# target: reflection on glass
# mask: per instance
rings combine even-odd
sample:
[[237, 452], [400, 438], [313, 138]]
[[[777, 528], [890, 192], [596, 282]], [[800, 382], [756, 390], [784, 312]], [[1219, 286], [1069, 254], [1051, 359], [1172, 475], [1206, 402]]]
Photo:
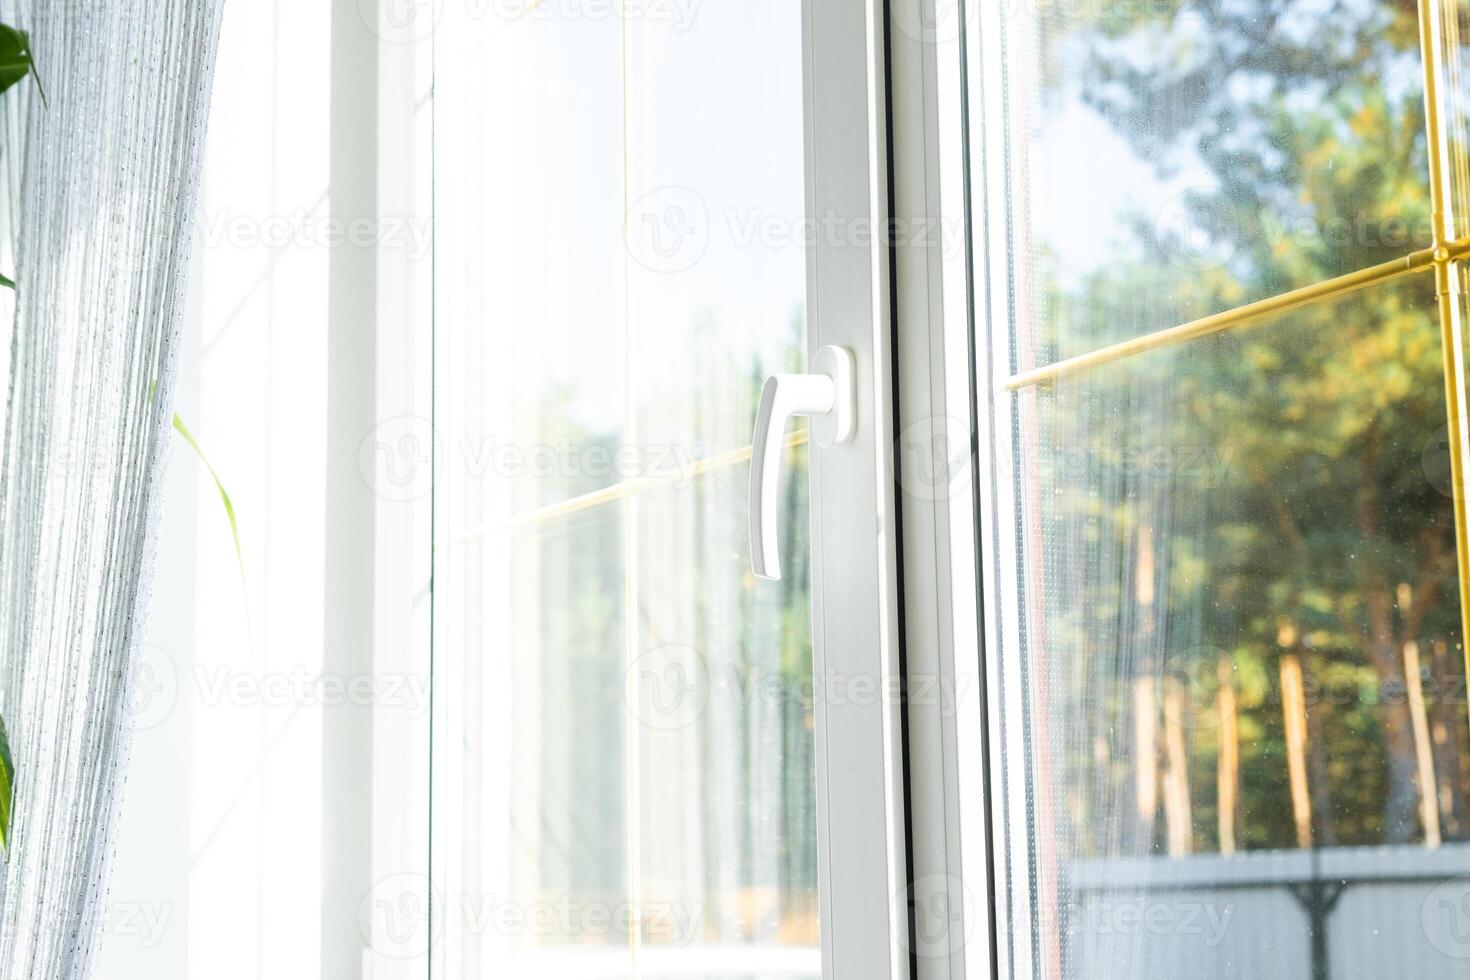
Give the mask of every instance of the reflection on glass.
[[629, 940], [627, 852], [628, 789], [624, 750], [629, 735], [623, 700], [626, 622], [624, 607], [623, 531], [620, 508], [604, 504], [542, 526], [493, 531], [466, 543], [479, 576], [454, 583], [456, 605], [480, 614], [466, 616], [462, 697], [468, 753], [455, 780], [465, 782], [465, 833], [476, 842], [462, 871], [463, 895], [453, 895], [451, 928], [465, 933], [464, 973], [477, 976], [545, 962], [533, 958], [537, 949], [576, 947], [592, 976], [621, 976]]
[[781, 554], [792, 557], [780, 582], [758, 582], [750, 574], [746, 543], [747, 463], [709, 472], [686, 488], [671, 487], [639, 496], [639, 659], [632, 699], [641, 776], [641, 881], [645, 907], [685, 912], [698, 929], [649, 937], [644, 956], [702, 966], [723, 978], [819, 977], [812, 661], [805, 445], [793, 449], [785, 471], [794, 475], [783, 490]]
[[1003, 5], [1010, 181], [1006, 203], [1013, 237], [1012, 299], [1030, 326], [1017, 353], [1017, 369], [1046, 363], [1398, 257], [1431, 241], [1425, 159], [1423, 87], [1414, 4], [1390, 0], [1095, 3], [1088, 0], [1024, 0]]
[[1439, 36], [1441, 60], [1437, 77], [1442, 96], [1443, 120], [1447, 140], [1449, 169], [1445, 176], [1449, 183], [1450, 202], [1453, 224], [1448, 230], [1451, 238], [1470, 237], [1470, 181], [1470, 79], [1467, 75], [1466, 63], [1470, 56], [1465, 47], [1470, 43], [1470, 0], [1443, 0], [1439, 7], [1443, 18]]
[[435, 40], [435, 395], [441, 466], [436, 519], [449, 543], [439, 553], [436, 681], [447, 705], [436, 731], [436, 853], [442, 856], [448, 976], [811, 978], [820, 975], [805, 454], [795, 448], [782, 512], [784, 581], [758, 584], [749, 573], [745, 523], [747, 456], [761, 380], [803, 366], [806, 253], [801, 4], [760, 0], [648, 5], [638, 11], [550, 0], [518, 5], [444, 5]]
[[1278, 978], [1463, 975], [1459, 875], [1470, 873], [1470, 751], [1438, 322], [1433, 284], [1428, 275], [1374, 288], [1265, 323], [1132, 358], [1019, 393], [1020, 488], [1028, 529], [1022, 566], [1025, 649], [1022, 675], [1001, 680], [1023, 686], [1025, 744], [1003, 748], [1025, 763], [1012, 791], [1026, 794], [1031, 847], [1008, 847], [1011, 886], [1031, 889], [1043, 976], [1080, 978], [1218, 976]]
[[[719, 0], [691, 6], [692, 17], [682, 24], [651, 16], [628, 21], [626, 63], [626, 168], [630, 374], [637, 388], [630, 427], [640, 445], [690, 447], [701, 457], [715, 456], [749, 444], [760, 380], [765, 374], [804, 369], [806, 245], [814, 231], [806, 220], [801, 5], [784, 0]], [[825, 233], [841, 237], [847, 230], [830, 228]]]
[[440, 335], [451, 339], [435, 365], [438, 385], [464, 389], [466, 404], [445, 445], [447, 468], [498, 487], [496, 505], [522, 514], [582, 493], [607, 489], [636, 471], [637, 459], [620, 462], [616, 452], [626, 441], [625, 317], [622, 36], [618, 17], [568, 17], [562, 3], [528, 5], [531, 16], [514, 16], [516, 3], [441, 4], [435, 42], [434, 171], [435, 322]]

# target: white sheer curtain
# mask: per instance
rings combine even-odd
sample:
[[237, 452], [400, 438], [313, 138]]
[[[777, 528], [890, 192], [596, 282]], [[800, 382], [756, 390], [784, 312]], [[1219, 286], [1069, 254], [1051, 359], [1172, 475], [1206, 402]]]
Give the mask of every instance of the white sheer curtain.
[[91, 2], [5, 4], [0, 19], [30, 31], [45, 102], [28, 82], [6, 99], [23, 99], [23, 113], [11, 112], [3, 154], [19, 167], [18, 200], [10, 209], [18, 283], [0, 510], [0, 706], [9, 729], [18, 774], [13, 830], [0, 907], [0, 978], [81, 978], [89, 971], [106, 884], [110, 834], [127, 736], [127, 689], [147, 591], [150, 545], [169, 427], [175, 342], [219, 20], [218, 0], [95, 0]]

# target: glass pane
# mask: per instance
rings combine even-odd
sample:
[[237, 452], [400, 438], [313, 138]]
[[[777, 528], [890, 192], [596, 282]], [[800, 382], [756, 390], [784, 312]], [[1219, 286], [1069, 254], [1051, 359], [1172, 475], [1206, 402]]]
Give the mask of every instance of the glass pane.
[[453, 601], [466, 612], [460, 655], [464, 657], [464, 752], [447, 779], [464, 788], [465, 855], [459, 870], [464, 895], [447, 897], [448, 908], [466, 913], [449, 927], [465, 931], [462, 976], [485, 976], [550, 968], [547, 950], [575, 950], [581, 976], [623, 977], [631, 928], [628, 897], [628, 723], [623, 707], [626, 626], [622, 512], [616, 504], [593, 508], [545, 526], [490, 532], [464, 544], [479, 575], [453, 582]]
[[1011, 924], [1036, 938], [1042, 976], [1070, 978], [1240, 976], [1265, 978], [1463, 976], [1467, 950], [1461, 901], [1470, 872], [1470, 754], [1438, 319], [1433, 284], [1428, 275], [1376, 287], [1263, 324], [1156, 351], [1019, 393], [1020, 489], [1025, 515], [1021, 581], [1025, 645], [1001, 685], [1022, 690], [1024, 743], [1005, 745], [1029, 819], [1006, 850], [1009, 888], [1034, 900], [1035, 919]]
[[1425, 159], [1423, 87], [1414, 4], [1391, 0], [1190, 2], [1098, 3], [1082, 0], [1025, 0], [1004, 5], [1005, 90], [1012, 300], [1031, 322], [1013, 366], [1019, 371], [1402, 256], [1431, 242]]
[[686, 447], [701, 459], [749, 445], [761, 379], [772, 373], [804, 369], [806, 244], [816, 232], [806, 220], [804, 166], [801, 8], [788, 0], [722, 0], [690, 8], [698, 13], [684, 26], [643, 18], [629, 21], [627, 41], [627, 147], [630, 351], [637, 442], [647, 448]]
[[[550, 0], [486, 12], [446, 5], [436, 39], [436, 424], [443, 461], [435, 509], [443, 546], [437, 559], [436, 683], [446, 701], [436, 725], [436, 851], [449, 868], [435, 880], [447, 909], [446, 976], [628, 977], [811, 978], [820, 976], [805, 450], [793, 449], [782, 510], [784, 581], [759, 583], [750, 575], [745, 512], [752, 422], [763, 377], [804, 364], [807, 272], [801, 5], [771, 1], [601, 7]], [[483, 910], [488, 895], [506, 914], [544, 911], [552, 926], [509, 930], [493, 915], [458, 915], [456, 903]]]
[[509, 19], [515, 4], [445, 4], [436, 38], [434, 235], [436, 321], [455, 336], [453, 356], [441, 352], [436, 368], [442, 384], [462, 387], [469, 402], [455, 424], [441, 471], [496, 487], [500, 507], [520, 514], [642, 474], [637, 454], [619, 455], [625, 440], [626, 360], [624, 248], [622, 40], [617, 17], [560, 17], [557, 2], [535, 7], [534, 16]]
[[[651, 970], [666, 962], [672, 974], [703, 977], [712, 966], [721, 978], [820, 977], [814, 796], [815, 758], [806, 481], [792, 478], [783, 490], [782, 554], [798, 556], [777, 583], [757, 582], [748, 571], [746, 512], [748, 464], [744, 462], [706, 474], [685, 490], [672, 487], [640, 497], [639, 567], [641, 656], [630, 679], [641, 769], [642, 885], [646, 905], [673, 910], [699, 910], [697, 930], [680, 933], [671, 914], [665, 934], [651, 937], [642, 959]], [[805, 472], [805, 445], [788, 452], [789, 473]]]
[[1443, 119], [1449, 150], [1449, 166], [1447, 176], [1451, 193], [1450, 202], [1453, 221], [1449, 231], [1452, 238], [1470, 237], [1470, 176], [1470, 117], [1470, 78], [1466, 71], [1466, 63], [1470, 58], [1470, 0], [1444, 0], [1439, 6], [1442, 15], [1438, 49], [1442, 54], [1442, 63], [1439, 75], [1442, 93]]

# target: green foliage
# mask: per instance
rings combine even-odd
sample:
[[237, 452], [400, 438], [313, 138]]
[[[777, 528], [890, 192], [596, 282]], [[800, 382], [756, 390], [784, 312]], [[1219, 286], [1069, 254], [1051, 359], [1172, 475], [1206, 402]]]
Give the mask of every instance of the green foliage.
[[[1205, 644], [1230, 655], [1241, 713], [1240, 844], [1246, 847], [1294, 847], [1279, 670], [1283, 655], [1300, 656], [1309, 684], [1309, 746], [1315, 839], [1328, 845], [1422, 840], [1412, 731], [1403, 692], [1405, 645], [1421, 652], [1445, 839], [1470, 839], [1466, 776], [1470, 765], [1450, 488], [1435, 481], [1436, 439], [1446, 420], [1440, 326], [1433, 284], [1425, 274], [1292, 312], [1254, 326], [1094, 372], [1042, 405], [1044, 428], [1057, 445], [1082, 444], [1091, 460], [1107, 460], [1127, 438], [1148, 447], [1203, 447], [1225, 464], [1210, 482], [1174, 472], [1152, 488], [1170, 501], [1167, 538], [1154, 546], [1166, 578], [1166, 652]], [[1394, 259], [1425, 245], [1430, 211], [1413, 5], [1370, 3], [1337, 6], [1289, 26], [1291, 5], [1270, 0], [1227, 5], [1153, 5], [1143, 19], [1101, 19], [1052, 51], [1058, 63], [1087, 51], [1080, 93], [1163, 179], [1202, 163], [1212, 183], [1187, 195], [1186, 212], [1226, 244], [1219, 267], [1197, 269], [1180, 262], [1147, 214], [1133, 228], [1145, 257], [1113, 266], [1078, 286], [1050, 283], [1047, 296], [1058, 345], [1073, 353], [1171, 324], [1146, 319], [1163, 311], [1183, 320]], [[1071, 486], [1048, 504], [1057, 520], [1087, 528], [1095, 547], [1131, 547], [1159, 507], [1143, 479], [1116, 499]], [[1218, 731], [1194, 730], [1189, 758], [1196, 849], [1213, 849]], [[1091, 658], [1116, 657], [1086, 640], [1090, 628], [1139, 614], [1127, 581], [1060, 625]], [[1105, 771], [1081, 754], [1069, 763], [1075, 779], [1125, 784], [1132, 770]], [[1101, 421], [1069, 430], [1066, 415], [1086, 402]], [[1130, 732], [1132, 705], [1122, 691], [1108, 717]], [[1158, 664], [1114, 664], [1115, 676], [1145, 675]]]
[[0, 94], [25, 78], [28, 74], [35, 78], [38, 90], [44, 99], [44, 93], [35, 66], [28, 33], [0, 23]]
[[172, 426], [195, 453], [206, 469], [219, 495], [228, 520], [237, 559], [243, 580], [243, 555], [235, 509], [231, 499], [219, 476], [210, 463], [200, 445], [179, 415], [175, 413], [172, 419]]
[[13, 800], [14, 766], [4, 721], [0, 718], [0, 848], [7, 848], [9, 844]]
[[[38, 91], [41, 91], [39, 77], [34, 75], [34, 62], [27, 33], [0, 23], [0, 94], [31, 73], [36, 78]], [[0, 717], [0, 848], [8, 848], [10, 833], [10, 821], [14, 790], [14, 767], [3, 719]], [[0, 273], [0, 286], [15, 289], [14, 280]]]

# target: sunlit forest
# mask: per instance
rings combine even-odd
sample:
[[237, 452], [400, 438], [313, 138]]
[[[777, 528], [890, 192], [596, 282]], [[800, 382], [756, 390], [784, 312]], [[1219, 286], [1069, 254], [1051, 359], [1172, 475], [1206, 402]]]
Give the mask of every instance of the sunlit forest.
[[[1035, 730], [1055, 750], [1035, 773], [1047, 800], [1039, 812], [1079, 857], [1466, 841], [1470, 762], [1440, 335], [1434, 283], [1426, 273], [1092, 371], [1020, 395], [1038, 551], [1031, 568]], [[1416, 4], [1360, 1], [1172, 3], [1045, 7], [1040, 19], [1041, 114], [1077, 99], [1119, 135], [1161, 180], [1188, 178], [1167, 214], [1136, 212], [1116, 261], [1077, 277], [1044, 248], [1030, 355], [1040, 364], [1397, 258], [1430, 242], [1430, 203]]]

